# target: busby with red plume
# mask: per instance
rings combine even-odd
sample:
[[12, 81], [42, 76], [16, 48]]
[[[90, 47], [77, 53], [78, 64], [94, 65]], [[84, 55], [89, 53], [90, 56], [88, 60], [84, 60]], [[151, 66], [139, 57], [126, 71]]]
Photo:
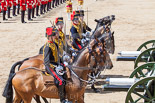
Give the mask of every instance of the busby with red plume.
[[55, 24], [57, 25], [61, 23], [63, 23], [63, 17], [59, 17], [55, 19]]
[[55, 36], [57, 34], [55, 33], [59, 31], [55, 28], [57, 27], [48, 27], [46, 28], [46, 32], [45, 36], [47, 37], [51, 36]]
[[78, 15], [74, 13], [72, 14], [71, 15], [71, 19], [72, 21], [77, 20], [78, 20]]

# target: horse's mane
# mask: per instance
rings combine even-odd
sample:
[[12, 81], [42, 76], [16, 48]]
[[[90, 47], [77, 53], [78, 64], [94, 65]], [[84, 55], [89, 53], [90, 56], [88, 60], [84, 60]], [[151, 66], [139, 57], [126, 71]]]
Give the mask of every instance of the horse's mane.
[[[81, 49], [75, 59], [73, 60], [72, 65], [75, 63], [76, 63], [80, 56], [87, 47], [86, 45], [85, 47]], [[88, 43], [88, 45], [89, 45], [89, 44]]]

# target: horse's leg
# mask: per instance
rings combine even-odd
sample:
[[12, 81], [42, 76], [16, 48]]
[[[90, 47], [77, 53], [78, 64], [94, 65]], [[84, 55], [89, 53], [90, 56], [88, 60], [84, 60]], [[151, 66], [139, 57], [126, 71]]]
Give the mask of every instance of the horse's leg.
[[34, 95], [34, 94], [30, 92], [28, 93], [22, 92], [18, 93], [22, 96], [21, 97], [24, 102], [25, 103], [31, 103], [32, 99]]
[[78, 103], [84, 103], [84, 93], [83, 96], [79, 97], [79, 99], [75, 102]]
[[42, 99], [43, 99], [45, 103], [49, 103], [46, 98], [42, 97]]
[[21, 103], [22, 99], [20, 95], [16, 92], [16, 89], [15, 92], [15, 96], [13, 102], [14, 103]]
[[37, 103], [41, 103], [40, 98], [40, 96], [36, 95], [33, 97]]

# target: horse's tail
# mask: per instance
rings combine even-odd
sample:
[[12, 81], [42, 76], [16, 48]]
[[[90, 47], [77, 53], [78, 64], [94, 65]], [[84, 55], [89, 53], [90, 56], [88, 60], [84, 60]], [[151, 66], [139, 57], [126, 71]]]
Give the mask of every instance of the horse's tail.
[[11, 68], [8, 80], [7, 79], [6, 86], [5, 87], [2, 95], [5, 97], [6, 97], [6, 103], [12, 103], [13, 99], [13, 91], [12, 84], [12, 80], [16, 73], [15, 74], [15, 69], [17, 65], [22, 65], [22, 63], [26, 60], [28, 60], [28, 58], [27, 58], [22, 61], [16, 62]]
[[23, 63], [25, 61], [30, 59], [28, 58], [27, 58], [22, 61], [17, 62], [14, 64], [17, 64], [15, 67], [18, 65], [19, 65], [18, 68], [18, 72], [19, 70], [19, 69]]

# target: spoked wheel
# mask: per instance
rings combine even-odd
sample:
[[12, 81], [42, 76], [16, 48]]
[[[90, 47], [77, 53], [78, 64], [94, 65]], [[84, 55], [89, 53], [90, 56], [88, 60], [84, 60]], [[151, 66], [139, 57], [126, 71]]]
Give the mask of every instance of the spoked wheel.
[[153, 63], [147, 63], [140, 66], [136, 68], [135, 69], [131, 74], [129, 77], [130, 78], [140, 78], [138, 79], [143, 78], [149, 76], [151, 76], [155, 69], [155, 62]]
[[155, 95], [155, 89], [154, 91], [155, 87], [154, 83], [155, 81], [155, 77], [151, 76], [153, 77], [147, 77], [143, 79], [140, 80], [133, 85], [132, 85], [128, 91], [126, 98], [125, 103], [155, 103], [155, 97], [154, 93]]
[[155, 40], [152, 40], [148, 41], [142, 44], [137, 50], [138, 51], [145, 51], [147, 49], [151, 48], [155, 48]]
[[148, 49], [144, 51], [137, 57], [135, 61], [134, 68], [135, 68], [145, 63], [150, 62], [154, 62], [155, 60], [155, 48], [152, 48]]

